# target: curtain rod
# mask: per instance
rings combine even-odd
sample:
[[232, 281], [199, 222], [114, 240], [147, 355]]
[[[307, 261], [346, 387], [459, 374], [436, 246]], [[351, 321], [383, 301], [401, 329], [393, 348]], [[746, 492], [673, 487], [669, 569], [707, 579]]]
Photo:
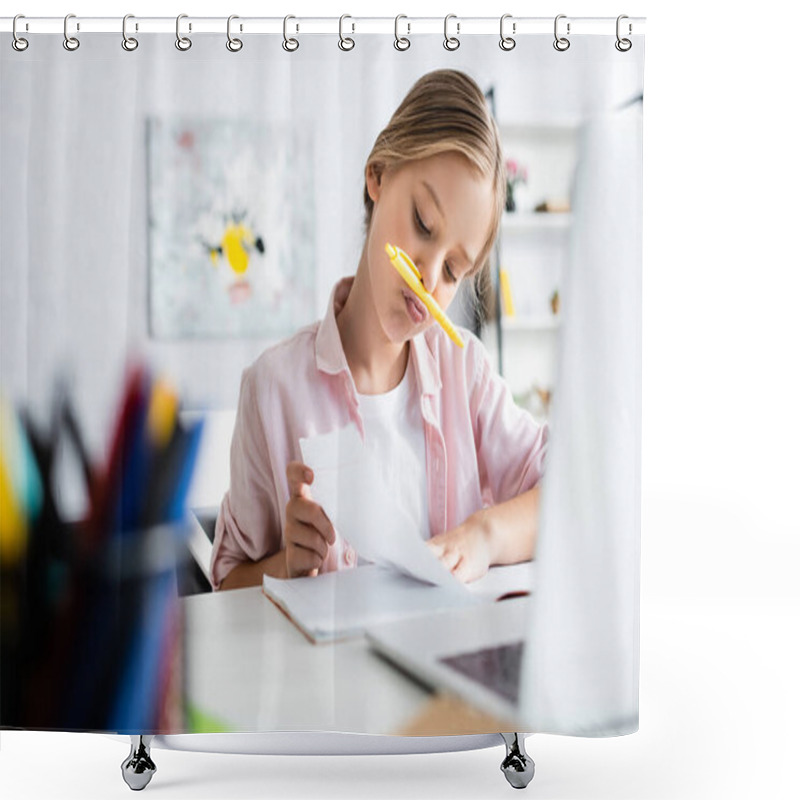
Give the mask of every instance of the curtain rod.
[[[396, 21], [396, 17], [354, 17], [346, 14], [341, 23], [339, 17], [316, 17], [292, 16], [287, 28], [290, 34], [339, 34], [340, 28], [345, 35], [372, 34], [395, 34], [395, 23], [401, 36], [420, 34], [444, 34], [445, 17], [410, 17], [403, 15]], [[618, 18], [571, 17], [560, 15], [559, 30], [574, 35], [616, 35]], [[500, 34], [500, 17], [459, 17], [452, 14], [448, 27], [449, 35], [462, 36], [485, 34]], [[555, 17], [506, 17], [504, 24], [505, 36], [516, 36], [528, 34], [554, 34]], [[122, 33], [122, 17], [81, 17], [76, 15], [69, 18], [69, 33]], [[236, 17], [231, 29], [238, 34], [284, 34], [284, 17]], [[22, 17], [17, 20], [17, 34], [64, 33], [65, 17]], [[176, 33], [176, 17], [132, 17], [127, 22], [128, 33]], [[181, 31], [193, 34], [213, 33], [226, 34], [228, 17], [199, 17], [186, 15], [181, 21]], [[646, 17], [626, 17], [622, 24], [623, 36], [644, 34]], [[13, 17], [1, 17], [0, 32], [12, 33]]]

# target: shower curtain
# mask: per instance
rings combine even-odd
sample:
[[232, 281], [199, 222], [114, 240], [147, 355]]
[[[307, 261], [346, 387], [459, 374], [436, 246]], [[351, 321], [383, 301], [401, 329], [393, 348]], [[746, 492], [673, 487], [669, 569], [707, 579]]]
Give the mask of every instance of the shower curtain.
[[[0, 393], [2, 401], [0, 727], [166, 733], [226, 731], [317, 730], [417, 736], [521, 730], [596, 736], [629, 733], [638, 727], [638, 641], [641, 214], [641, 157], [644, 36], [611, 19], [601, 32], [516, 24], [469, 36], [469, 21], [440, 20], [441, 31], [384, 20], [397, 34], [354, 32], [345, 19], [322, 35], [303, 35], [302, 21], [285, 20], [283, 37], [230, 20], [209, 33], [178, 19], [176, 32], [84, 32], [65, 22], [64, 34], [17, 30], [0, 49]], [[419, 80], [444, 69], [478, 90], [498, 137], [503, 195], [482, 281], [472, 290], [464, 278], [452, 303], [434, 311], [430, 252], [420, 230], [442, 245], [442, 269], [466, 271], [482, 242], [474, 222], [456, 219], [470, 205], [456, 192], [431, 200], [455, 174], [448, 166], [411, 172], [394, 240], [369, 245], [364, 168], [377, 139]], [[405, 407], [422, 415], [372, 449], [362, 421], [377, 393], [360, 383], [350, 419], [328, 410], [334, 381], [355, 371], [336, 335], [337, 315], [353, 276], [368, 263], [405, 295], [411, 322], [425, 317], [428, 330], [409, 339], [410, 391]], [[471, 516], [534, 489], [540, 501], [515, 512], [519, 529], [539, 529], [533, 557], [524, 549], [467, 577], [425, 540], [456, 530]], [[257, 563], [285, 545], [287, 501], [309, 489], [343, 543], [335, 561], [295, 576], [268, 574], [229, 592], [222, 584], [235, 563]], [[446, 657], [435, 652], [440, 619], [483, 644]], [[494, 620], [512, 621], [523, 638], [508, 672], [509, 640], [492, 642]], [[314, 481], [295, 492], [285, 467], [299, 457], [314, 470]], [[272, 539], [262, 534], [267, 502], [274, 508]], [[417, 451], [394, 449], [413, 428]], [[388, 245], [409, 253], [405, 274]], [[431, 625], [426, 645], [407, 638]], [[411, 478], [397, 464], [423, 465]]]

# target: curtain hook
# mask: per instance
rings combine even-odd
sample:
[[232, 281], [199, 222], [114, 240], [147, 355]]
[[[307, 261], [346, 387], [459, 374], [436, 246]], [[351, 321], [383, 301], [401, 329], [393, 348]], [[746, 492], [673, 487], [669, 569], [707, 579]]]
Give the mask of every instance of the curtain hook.
[[123, 17], [122, 28], [122, 41], [121, 45], [126, 51], [131, 52], [137, 49], [139, 44], [137, 39], [133, 37], [129, 37], [127, 34], [127, 20], [135, 17], [131, 14], [127, 14]]
[[243, 43], [241, 39], [232, 37], [231, 32], [231, 21], [240, 18], [236, 15], [232, 15], [228, 17], [227, 24], [227, 38], [226, 47], [231, 52], [238, 52], [243, 48]]
[[[402, 14], [395, 17], [395, 35], [394, 48], [400, 51], [406, 51], [411, 45], [410, 39], [403, 37], [399, 37], [399, 21], [401, 18], [408, 19], [406, 15]], [[407, 33], [410, 34], [410, 23], [407, 23]]]
[[[559, 36], [558, 25], [560, 19], [565, 19], [568, 17], [564, 14], [560, 14], [555, 17], [554, 26], [554, 33], [555, 39], [553, 47], [560, 52], [563, 52], [569, 49], [571, 42], [565, 37]], [[570, 23], [567, 21], [566, 32], [568, 36], [570, 33]]]
[[[505, 14], [501, 17], [500, 24], [500, 41], [499, 45], [502, 50], [507, 51], [513, 50], [516, 45], [515, 39], [504, 35], [504, 24], [506, 19], [512, 18], [512, 14]], [[512, 21], [512, 33], [516, 33], [516, 23]]]
[[[180, 25], [181, 19], [189, 18], [187, 14], [179, 14], [176, 19], [176, 40], [175, 44], [176, 48], [182, 51], [186, 51], [192, 47], [192, 40], [188, 37], [182, 36], [180, 30]], [[191, 24], [188, 29], [191, 30]]]
[[[70, 18], [75, 18], [76, 14], [66, 14], [64, 21], [64, 38], [63, 47], [69, 51], [76, 51], [80, 45], [80, 41], [75, 37], [68, 36], [68, 22]], [[79, 30], [79, 24], [77, 29]]]
[[26, 50], [29, 45], [28, 40], [19, 36], [17, 32], [17, 20], [26, 18], [24, 15], [19, 14], [14, 17], [12, 25], [12, 32], [13, 36], [12, 43], [12, 47], [19, 52]]
[[[631, 49], [632, 43], [630, 39], [626, 38], [621, 38], [620, 33], [620, 24], [622, 19], [629, 19], [628, 15], [621, 15], [617, 18], [616, 25], [616, 39], [615, 46], [618, 51], [622, 52], [626, 52]], [[632, 34], [632, 24], [628, 22], [628, 34]]]
[[[451, 18], [457, 18], [457, 15], [453, 14], [449, 14], [445, 17], [444, 26], [444, 41], [443, 45], [447, 50], [452, 51], [457, 50], [460, 45], [460, 41], [456, 36], [451, 38], [448, 34], [448, 23]], [[456, 22], [456, 34], [460, 33], [460, 22]]]
[[[355, 45], [354, 39], [347, 37], [343, 37], [343, 22], [345, 18], [352, 19], [352, 18], [349, 14], [345, 14], [340, 17], [339, 24], [339, 40], [338, 45], [341, 50], [345, 51], [349, 51], [353, 49]], [[352, 32], [355, 33], [355, 23], [352, 23]]]
[[[284, 19], [283, 30], [283, 34], [284, 40], [282, 44], [283, 49], [288, 52], [292, 52], [297, 50], [299, 46], [299, 41], [295, 38], [287, 38], [287, 23], [289, 19], [295, 19], [297, 18], [291, 15], [287, 15]], [[299, 31], [299, 25], [296, 26], [296, 31]]]

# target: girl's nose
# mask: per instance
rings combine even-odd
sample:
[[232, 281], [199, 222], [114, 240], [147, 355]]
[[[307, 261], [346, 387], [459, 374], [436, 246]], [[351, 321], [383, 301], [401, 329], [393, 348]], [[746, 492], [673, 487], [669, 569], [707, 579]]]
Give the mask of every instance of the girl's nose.
[[441, 271], [438, 267], [437, 269], [435, 260], [431, 261], [416, 262], [421, 275], [421, 282], [428, 293], [433, 294], [438, 283], [438, 278]]

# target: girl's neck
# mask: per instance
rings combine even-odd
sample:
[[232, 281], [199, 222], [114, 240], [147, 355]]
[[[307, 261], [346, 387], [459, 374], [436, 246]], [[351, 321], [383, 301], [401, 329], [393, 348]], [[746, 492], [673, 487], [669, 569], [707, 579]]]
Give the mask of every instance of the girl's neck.
[[361, 394], [383, 394], [396, 387], [402, 379], [407, 365], [409, 350], [408, 342], [398, 344], [390, 341], [381, 327], [369, 282], [369, 272], [365, 262], [366, 254], [362, 252], [362, 262], [359, 266], [351, 290], [343, 307], [336, 318], [344, 352], [357, 390]]

